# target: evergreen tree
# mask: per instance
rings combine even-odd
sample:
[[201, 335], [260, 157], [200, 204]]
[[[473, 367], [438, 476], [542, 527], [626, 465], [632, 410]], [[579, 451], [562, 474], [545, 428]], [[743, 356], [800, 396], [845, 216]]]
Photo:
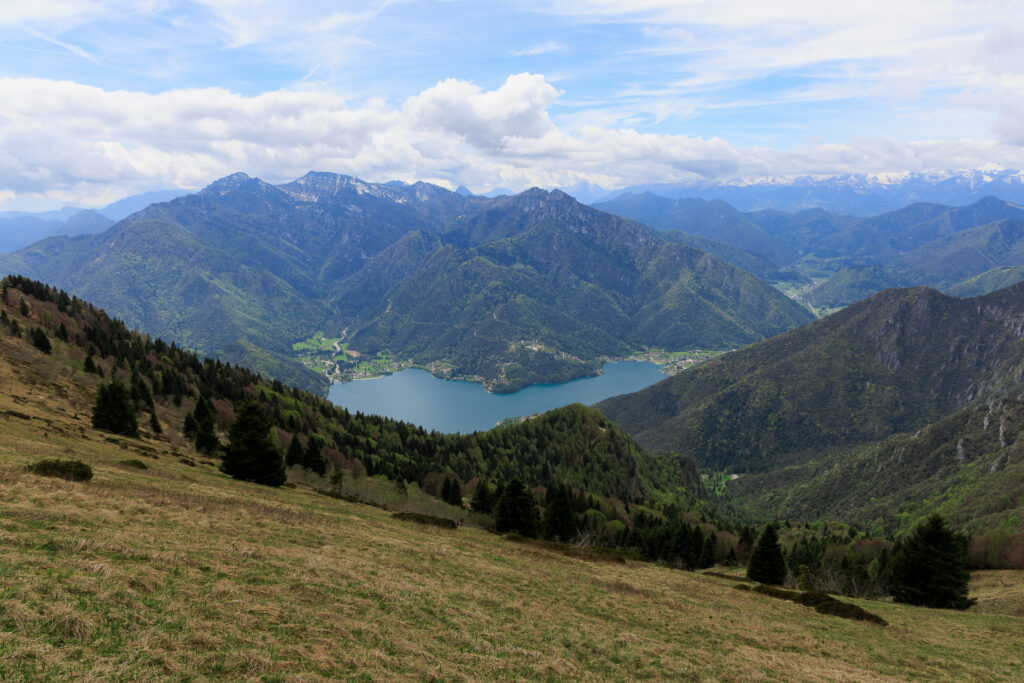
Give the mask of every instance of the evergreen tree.
[[280, 486], [286, 480], [284, 461], [281, 453], [271, 437], [271, 422], [261, 406], [254, 401], [248, 401], [239, 408], [236, 419], [230, 428], [228, 434], [229, 442], [225, 449], [224, 458], [220, 469], [234, 478], [271, 486]]
[[778, 539], [777, 533], [773, 524], [768, 524], [762, 533], [752, 551], [748, 565], [747, 578], [765, 584], [781, 585], [785, 579], [786, 573], [786, 565]]
[[302, 460], [302, 466], [322, 476], [326, 475], [327, 464], [322, 454], [322, 450], [324, 443], [324, 439], [317, 434], [311, 434], [307, 440], [306, 448]]
[[723, 561], [723, 565], [730, 567], [736, 566], [738, 563], [735, 548], [735, 546], [730, 546], [728, 551]]
[[93, 408], [92, 423], [94, 428], [122, 435], [138, 437], [138, 427], [135, 407], [128, 390], [123, 384], [114, 380], [109, 383], [100, 385], [96, 400]]
[[214, 454], [220, 446], [214, 427], [212, 402], [201, 394], [192, 413], [196, 426], [194, 445], [198, 451], [208, 454]]
[[450, 477], [446, 476], [444, 484], [442, 487], [442, 500], [452, 505], [459, 507], [463, 506], [461, 487], [457, 480]]
[[705, 569], [713, 567], [715, 563], [715, 532], [711, 531], [702, 544], [702, 549], [698, 563], [698, 568]]
[[755, 541], [752, 529], [748, 526], [744, 526], [741, 530], [736, 549], [737, 558], [739, 563], [744, 565], [748, 564], [751, 552]]
[[293, 436], [289, 444], [285, 457], [285, 463], [287, 467], [297, 466], [301, 464], [303, 460], [305, 452], [299, 439], [298, 433], [293, 435]]
[[151, 392], [146, 384], [138, 373], [133, 371], [131, 378], [131, 396], [138, 409], [153, 407], [154, 403]]
[[198, 430], [198, 426], [192, 412], [190, 412], [185, 415], [183, 426], [183, 436], [189, 440], [194, 442]]
[[471, 503], [471, 509], [474, 511], [488, 514], [492, 511], [493, 505], [493, 501], [491, 495], [489, 483], [486, 480], [482, 479], [477, 483]]
[[84, 364], [84, 370], [86, 373], [95, 374], [97, 373], [97, 368], [92, 354], [88, 354], [86, 358]]
[[543, 519], [544, 537], [564, 541], [570, 541], [578, 535], [578, 527], [571, 494], [567, 486], [557, 484], [548, 487], [547, 503]]
[[43, 329], [39, 327], [34, 327], [31, 331], [31, 338], [34, 346], [45, 354], [50, 354], [52, 350], [52, 346], [50, 341]]
[[156, 414], [155, 409], [151, 409], [150, 414], [150, 427], [151, 431], [155, 434], [162, 434], [162, 427], [158, 419]]
[[889, 589], [894, 601], [915, 605], [942, 608], [967, 609], [977, 601], [968, 597], [968, 584], [970, 577], [967, 554], [967, 539], [951, 529], [939, 515], [934, 514], [916, 528], [893, 555], [889, 563]]
[[539, 524], [539, 517], [535, 500], [530, 490], [518, 479], [514, 479], [505, 486], [501, 498], [496, 502], [494, 514], [496, 530], [500, 532], [515, 532], [527, 537], [536, 537]]

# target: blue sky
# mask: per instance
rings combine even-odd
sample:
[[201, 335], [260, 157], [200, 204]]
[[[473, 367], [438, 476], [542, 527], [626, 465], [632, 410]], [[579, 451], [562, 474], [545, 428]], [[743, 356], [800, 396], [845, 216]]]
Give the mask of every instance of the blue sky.
[[421, 179], [480, 191], [594, 184], [613, 189], [639, 183], [1024, 166], [1024, 48], [1019, 40], [1024, 20], [1019, 3], [945, 0], [853, 3], [571, 0], [520, 2], [334, 2], [37, 0], [0, 5], [0, 209], [103, 203], [140, 191], [170, 187], [197, 188], [236, 170], [280, 182], [314, 169], [346, 173], [375, 181]]

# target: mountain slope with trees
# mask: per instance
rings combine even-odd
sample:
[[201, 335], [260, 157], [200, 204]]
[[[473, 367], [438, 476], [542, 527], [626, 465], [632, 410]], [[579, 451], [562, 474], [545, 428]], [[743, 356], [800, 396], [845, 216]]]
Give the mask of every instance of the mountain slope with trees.
[[[723, 356], [634, 394], [605, 400], [597, 407], [649, 448], [678, 450], [696, 459], [702, 467], [748, 474], [730, 485], [738, 497], [759, 510], [801, 518], [836, 517], [878, 524], [903, 512], [911, 517], [896, 520], [904, 526], [928, 506], [959, 518], [1014, 515], [1020, 491], [1012, 484], [1017, 465], [1004, 473], [1016, 440], [1016, 395], [1024, 367], [1024, 283], [974, 299], [958, 299], [924, 288], [886, 291], [807, 326]], [[977, 508], [993, 490], [1010, 499], [987, 513]], [[942, 491], [958, 497], [947, 504]], [[957, 505], [971, 513], [956, 515]]]

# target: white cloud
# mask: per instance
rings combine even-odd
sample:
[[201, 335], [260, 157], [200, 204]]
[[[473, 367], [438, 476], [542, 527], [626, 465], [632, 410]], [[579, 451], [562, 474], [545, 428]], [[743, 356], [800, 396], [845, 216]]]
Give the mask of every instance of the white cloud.
[[1017, 146], [995, 142], [957, 141], [899, 141], [885, 137], [854, 138], [842, 144], [824, 143], [781, 149], [735, 146], [722, 139], [647, 133], [604, 125], [583, 125], [570, 131], [553, 123], [547, 111], [560, 95], [542, 76], [527, 73], [510, 76], [500, 87], [486, 91], [468, 81], [445, 80], [394, 107], [377, 99], [351, 107], [339, 96], [313, 91], [274, 91], [250, 97], [215, 88], [149, 93], [107, 90], [59, 80], [0, 78], [0, 185], [0, 196], [8, 205], [39, 196], [67, 202], [99, 204], [141, 190], [172, 186], [195, 189], [239, 169], [274, 182], [294, 178], [312, 169], [345, 173], [373, 180], [434, 178], [452, 186], [464, 184], [480, 192], [500, 185], [516, 190], [532, 186], [568, 186], [588, 182], [611, 188], [646, 182], [666, 182], [746, 176], [785, 176], [991, 167], [1024, 168], [1024, 152]]
[[536, 56], [549, 53], [566, 51], [568, 49], [565, 44], [555, 41], [546, 41], [529, 47], [517, 50], [513, 50], [509, 53], [513, 56]]

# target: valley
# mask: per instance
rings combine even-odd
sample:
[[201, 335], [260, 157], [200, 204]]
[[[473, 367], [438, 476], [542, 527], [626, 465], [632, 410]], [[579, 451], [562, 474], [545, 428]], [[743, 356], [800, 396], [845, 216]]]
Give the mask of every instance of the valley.
[[620, 2], [51, 1], [6, 7], [0, 22], [0, 680], [5, 681], [359, 681], [1023, 682], [1024, 669], [1024, 56], [1019, 39], [1024, 3]]

